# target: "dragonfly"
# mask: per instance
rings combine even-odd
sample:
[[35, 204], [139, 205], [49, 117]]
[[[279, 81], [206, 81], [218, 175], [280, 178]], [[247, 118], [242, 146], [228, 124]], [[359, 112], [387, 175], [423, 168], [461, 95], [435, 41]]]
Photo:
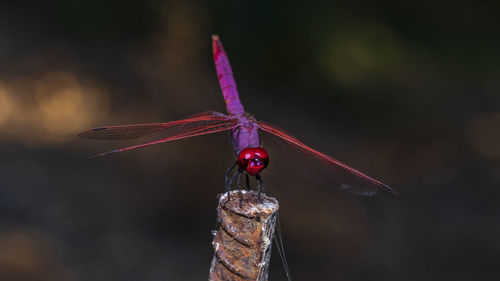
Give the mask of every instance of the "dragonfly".
[[349, 192], [362, 195], [374, 195], [380, 190], [388, 192], [393, 195], [400, 196], [395, 190], [387, 185], [366, 175], [350, 166], [316, 150], [306, 145], [286, 131], [271, 123], [257, 120], [250, 114], [245, 111], [240, 100], [230, 63], [221, 41], [217, 35], [212, 35], [212, 42], [213, 54], [216, 71], [226, 106], [227, 114], [214, 111], [206, 111], [180, 120], [163, 123], [107, 126], [90, 129], [79, 134], [82, 138], [106, 140], [121, 140], [125, 139], [148, 138], [146, 142], [131, 146], [113, 150], [92, 156], [99, 157], [171, 141], [226, 131], [230, 132], [233, 149], [237, 156], [237, 160], [228, 168], [225, 175], [226, 183], [226, 192], [229, 192], [236, 179], [239, 187], [241, 175], [245, 173], [248, 188], [249, 175], [255, 177], [258, 184], [259, 198], [262, 190], [267, 193], [260, 174], [269, 164], [269, 154], [262, 146], [261, 136], [270, 137], [279, 149], [284, 152], [298, 168], [300, 172], [313, 179], [328, 186], [340, 188]]

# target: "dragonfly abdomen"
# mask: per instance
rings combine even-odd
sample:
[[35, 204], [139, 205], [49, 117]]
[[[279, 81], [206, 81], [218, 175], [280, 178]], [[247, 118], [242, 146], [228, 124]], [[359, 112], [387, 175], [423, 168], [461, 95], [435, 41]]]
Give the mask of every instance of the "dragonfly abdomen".
[[228, 114], [231, 115], [242, 116], [244, 113], [244, 109], [240, 101], [229, 60], [219, 39], [217, 35], [214, 35], [212, 39], [213, 39], [213, 51], [215, 64], [218, 78], [225, 101]]

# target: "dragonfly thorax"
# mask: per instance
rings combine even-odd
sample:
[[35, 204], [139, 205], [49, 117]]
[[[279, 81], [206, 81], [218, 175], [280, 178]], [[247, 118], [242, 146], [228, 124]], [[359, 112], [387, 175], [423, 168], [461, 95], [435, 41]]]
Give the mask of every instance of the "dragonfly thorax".
[[238, 117], [237, 121], [238, 123], [237, 127], [233, 129], [232, 134], [232, 142], [234, 150], [238, 155], [243, 149], [248, 148], [253, 148], [260, 147], [261, 144], [260, 139], [257, 122], [253, 118], [251, 115], [246, 114], [246, 115]]
[[263, 148], [259, 147], [250, 147], [244, 149], [240, 151], [238, 158], [238, 164], [241, 169], [246, 171], [249, 175], [256, 175], [264, 169], [266, 168], [269, 162], [269, 157], [267, 152]]

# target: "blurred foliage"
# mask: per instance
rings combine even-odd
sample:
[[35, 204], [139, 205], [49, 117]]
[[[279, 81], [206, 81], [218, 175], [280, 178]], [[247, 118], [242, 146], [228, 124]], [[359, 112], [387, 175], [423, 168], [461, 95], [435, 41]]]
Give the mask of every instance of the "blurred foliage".
[[[500, 73], [499, 2], [443, 1], [246, 1], [136, 1], [56, 1], [2, 1], [0, 7], [0, 280], [206, 280], [212, 253], [210, 243], [215, 221], [216, 194], [223, 191], [224, 171], [234, 159], [227, 135], [223, 134], [170, 143], [90, 162], [86, 156], [134, 142], [108, 143], [76, 139], [76, 134], [88, 127], [115, 124], [171, 121], [205, 110], [225, 111], [213, 65], [210, 41], [211, 34], [219, 34], [228, 52], [245, 109], [257, 117], [277, 124], [311, 145], [395, 187], [403, 195], [400, 201], [382, 195], [369, 199], [327, 189], [296, 175], [274, 155], [263, 176], [270, 192], [280, 200], [283, 234], [293, 277], [298, 280], [499, 280], [500, 190]], [[271, 280], [285, 280], [276, 254], [272, 261]]]

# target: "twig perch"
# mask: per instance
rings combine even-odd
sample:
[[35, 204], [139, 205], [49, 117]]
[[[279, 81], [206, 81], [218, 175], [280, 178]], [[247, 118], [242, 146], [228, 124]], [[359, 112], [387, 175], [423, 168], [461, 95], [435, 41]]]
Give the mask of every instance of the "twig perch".
[[215, 251], [210, 270], [209, 281], [235, 280], [233, 281], [245, 280], [268, 281], [268, 276], [269, 262], [270, 258], [273, 238], [279, 206], [276, 199], [262, 194], [259, 200], [257, 192], [251, 191], [232, 191], [230, 199], [227, 203], [227, 192], [220, 196], [217, 210], [218, 220], [218, 228], [214, 236], [213, 245]]

